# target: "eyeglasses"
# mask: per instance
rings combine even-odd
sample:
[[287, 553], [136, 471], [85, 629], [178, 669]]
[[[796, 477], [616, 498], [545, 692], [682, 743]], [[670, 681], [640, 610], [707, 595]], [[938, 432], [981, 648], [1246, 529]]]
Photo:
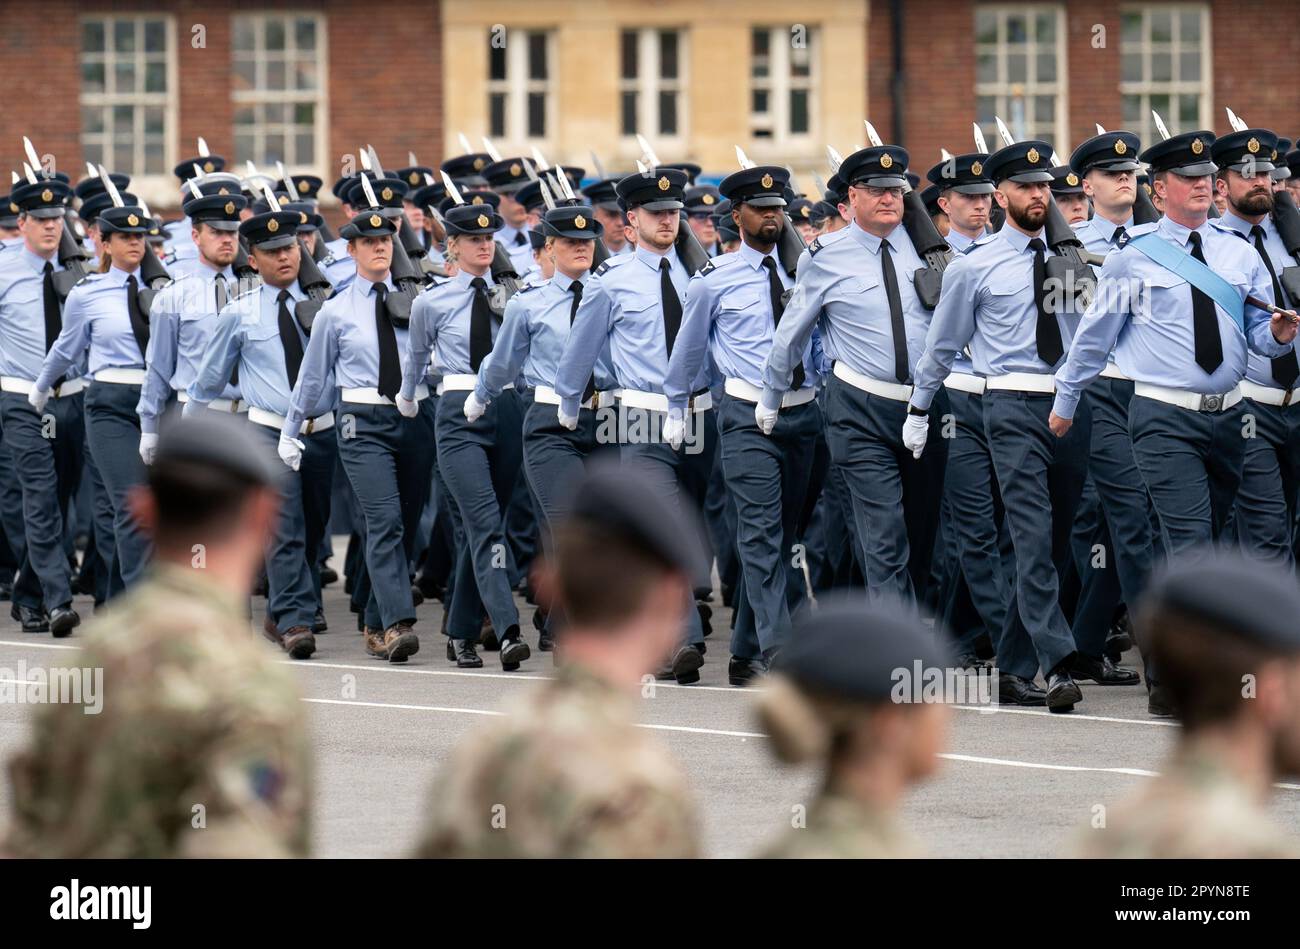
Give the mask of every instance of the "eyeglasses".
[[877, 200], [887, 197], [902, 197], [903, 191], [902, 187], [881, 187], [866, 185], [854, 184], [853, 187], [865, 192], [871, 198]]

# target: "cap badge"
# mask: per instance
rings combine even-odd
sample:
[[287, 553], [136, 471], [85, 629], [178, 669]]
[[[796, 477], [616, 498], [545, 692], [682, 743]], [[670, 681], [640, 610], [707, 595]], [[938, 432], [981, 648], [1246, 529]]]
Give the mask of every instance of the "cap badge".
[[139, 225], [139, 218], [134, 214], [130, 214], [127, 219], [128, 225], [133, 227]]
[[218, 192], [219, 195], [229, 195], [229, 190], [225, 187], [221, 187]]
[[667, 191], [670, 187], [670, 180], [665, 176], [661, 176], [658, 180], [657, 185], [660, 191]]
[[971, 164], [971, 174], [975, 176], [980, 176], [983, 171], [982, 162], [976, 161]]
[[1038, 163], [1040, 156], [1036, 148], [1031, 147], [1026, 154], [1026, 159], [1031, 163]]
[[583, 215], [577, 215], [574, 219], [573, 223], [576, 228], [580, 229], [584, 229], [588, 223]]
[[15, 202], [11, 202], [9, 206], [11, 211], [15, 213], [19, 212], [19, 207]]
[[1121, 139], [1117, 139], [1114, 143], [1113, 147], [1116, 154], [1121, 155], [1125, 154], [1127, 150], [1127, 144]]
[[715, 203], [715, 199], [713, 195], [706, 193], [701, 198], [703, 204], [707, 205], [711, 205]]
[[1271, 153], [1270, 160], [1276, 160], [1277, 158], [1277, 151], [1275, 148]]
[[382, 218], [376, 214], [372, 214], [369, 219], [369, 223], [371, 227], [380, 227], [382, 223]]
[[310, 190], [310, 186], [308, 181], [304, 180], [300, 180], [297, 185], [299, 192], [305, 194]]
[[476, 220], [477, 223], [480, 228], [485, 228], [489, 226], [491, 220], [486, 215], [480, 214]]
[[49, 189], [44, 189], [41, 195], [41, 200], [45, 202], [49, 202], [53, 200], [53, 192]]
[[475, 171], [481, 171], [485, 165], [484, 159], [480, 158], [475, 158], [473, 162], [473, 167]]
[[214, 167], [213, 162], [209, 161], [204, 163], [203, 169], [206, 173], [210, 173], [214, 171]]
[[1260, 147], [1260, 143], [1255, 137], [1251, 137], [1247, 142], [1246, 146], [1248, 151], [1253, 154], [1258, 152]]
[[476, 196], [471, 199], [471, 204], [477, 205], [481, 205], [483, 202], [483, 198]]
[[1066, 175], [1066, 184], [1072, 187], [1079, 185], [1079, 180], [1076, 174], [1072, 172]]
[[800, 212], [801, 216], [806, 218], [810, 216], [810, 209], [807, 205], [800, 207]]
[[233, 202], [227, 202], [224, 207], [224, 213], [228, 215], [233, 214], [235, 210], [235, 206]]
[[888, 154], [883, 154], [880, 159], [880, 167], [887, 169], [891, 167], [893, 163], [892, 157]]
[[517, 177], [523, 172], [520, 164], [516, 162], [511, 164], [509, 171], [512, 177]]
[[765, 189], [770, 189], [773, 185], [773, 177], [769, 174], [765, 174], [760, 181], [760, 185]]
[[308, 219], [305, 212], [299, 212], [301, 218], [300, 223], [305, 224]]
[[278, 231], [280, 224], [275, 218], [271, 218], [267, 223], [267, 230], [272, 233]]
[[1204, 150], [1204, 143], [1198, 137], [1191, 142], [1190, 149], [1193, 154], [1200, 155]]
[[381, 199], [385, 201], [391, 200], [393, 195], [391, 188], [385, 187], [381, 193]]
[[419, 182], [419, 172], [412, 171], [408, 177], [409, 184], [415, 185]]

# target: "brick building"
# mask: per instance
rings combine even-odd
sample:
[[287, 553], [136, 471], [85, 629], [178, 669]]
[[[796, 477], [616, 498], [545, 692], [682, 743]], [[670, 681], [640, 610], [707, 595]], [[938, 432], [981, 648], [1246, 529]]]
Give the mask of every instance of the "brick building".
[[194, 153], [198, 135], [242, 172], [246, 160], [334, 177], [362, 144], [373, 144], [386, 164], [404, 165], [410, 152], [427, 165], [489, 134], [504, 153], [539, 148], [549, 159], [593, 168], [592, 152], [608, 171], [628, 169], [640, 152], [633, 133], [645, 133], [665, 158], [697, 160], [713, 176], [734, 169], [733, 144], [742, 144], [755, 160], [789, 163], [809, 190], [812, 171], [826, 176], [825, 145], [847, 152], [864, 144], [864, 116], [885, 136], [908, 147], [920, 171], [938, 160], [941, 146], [958, 153], [972, 149], [971, 122], [979, 121], [993, 146], [992, 114], [1002, 115], [1016, 134], [1047, 138], [1063, 156], [1099, 123], [1106, 128], [1130, 127], [1151, 141], [1150, 108], [1157, 108], [1173, 131], [1204, 127], [1226, 131], [1225, 106], [1286, 136], [1300, 134], [1300, 99], [1259, 64], [1296, 62], [1300, 49], [1289, 0], [1175, 2], [936, 0], [749, 0], [744, 4], [674, 0], [593, 3], [568, 0], [495, 0], [478, 4], [409, 0], [299, 2], [158, 0], [152, 3], [52, 0], [33, 5], [0, 2], [0, 72], [7, 94], [0, 130], [0, 165], [18, 167], [23, 133], [78, 180], [88, 158], [134, 175], [133, 189], [163, 209], [177, 203], [171, 166]]

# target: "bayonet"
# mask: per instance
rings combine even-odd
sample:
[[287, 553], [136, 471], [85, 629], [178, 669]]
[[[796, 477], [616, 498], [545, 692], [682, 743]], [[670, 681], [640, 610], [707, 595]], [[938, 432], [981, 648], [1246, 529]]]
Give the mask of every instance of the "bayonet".
[[843, 158], [837, 150], [831, 145], [827, 145], [828, 160], [833, 172], [837, 173], [839, 168], [843, 161]]
[[278, 212], [282, 210], [281, 206], [274, 193], [273, 187], [269, 183], [263, 182], [263, 192], [269, 207], [272, 212]]
[[946, 148], [941, 148], [941, 161], [946, 162], [951, 161], [953, 158], [952, 154], [947, 151]]
[[385, 172], [380, 162], [376, 150], [371, 146], [367, 144], [367, 150], [370, 156], [371, 168], [377, 178], [381, 178], [385, 177]]
[[596, 170], [598, 177], [602, 180], [606, 178], [606, 173], [603, 165], [593, 149], [589, 154], [592, 160], [593, 166]]
[[1243, 131], [1248, 128], [1247, 124], [1239, 117], [1234, 113], [1232, 109], [1225, 106], [1225, 110], [1230, 124], [1234, 131]]
[[869, 143], [875, 147], [881, 147], [883, 143], [873, 126], [869, 120], [864, 120], [864, 123]]
[[502, 156], [491, 141], [485, 136], [481, 138], [485, 150], [495, 163], [502, 160]]
[[995, 121], [999, 135], [1004, 147], [1015, 144], [1015, 140], [1008, 128], [1000, 117], [995, 117]]
[[976, 151], [980, 153], [987, 154], [989, 151], [983, 132], [978, 123], [973, 123], [974, 142], [976, 147]]
[[44, 173], [43, 165], [32, 143], [28, 137], [24, 136], [23, 139], [24, 149], [33, 170], [41, 172], [44, 177], [49, 178], [50, 176]]
[[735, 149], [736, 158], [741, 169], [747, 169], [755, 167], [754, 163], [750, 160], [740, 146], [736, 144]]
[[1152, 109], [1152, 116], [1157, 130], [1164, 140], [1168, 140], [1171, 136], [1169, 131], [1159, 113]]
[[210, 150], [205, 140], [201, 135], [197, 139], [197, 145], [200, 157], [210, 157]]
[[369, 177], [363, 175], [361, 179], [363, 190], [368, 203], [368, 208], [379, 208], [380, 205], [371, 186]]
[[536, 163], [538, 168], [544, 171], [551, 167], [549, 163], [536, 146], [532, 146], [532, 152], [533, 158]]
[[1095, 126], [1098, 135], [1104, 134], [1107, 132], [1098, 122]]
[[408, 151], [408, 164], [413, 167], [418, 166], [418, 162], [416, 157], [413, 151]]
[[461, 146], [465, 154], [472, 154], [474, 151], [470, 144], [469, 140], [463, 132], [457, 134]]
[[548, 210], [554, 210], [556, 206], [555, 201], [547, 184], [544, 179], [538, 179], [542, 197]]
[[643, 150], [643, 155], [652, 165], [656, 167], [661, 164], [660, 160], [648, 141], [644, 136], [639, 133], [635, 136], [638, 144]]
[[372, 170], [370, 157], [368, 151], [365, 149], [360, 149], [360, 160], [363, 170], [368, 171]]
[[29, 184], [36, 184], [37, 182], [36, 174], [32, 168], [27, 162], [23, 162], [23, 172]]
[[444, 170], [441, 173], [442, 180], [449, 196], [454, 200], [455, 204], [462, 205], [465, 203], [454, 183], [448, 174]]

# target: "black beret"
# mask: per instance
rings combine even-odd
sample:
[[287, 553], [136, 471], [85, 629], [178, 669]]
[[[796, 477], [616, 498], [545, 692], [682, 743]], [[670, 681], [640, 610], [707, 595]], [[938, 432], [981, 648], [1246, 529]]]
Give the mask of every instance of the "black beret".
[[[913, 676], [919, 662], [922, 673], [949, 668], [953, 662], [942, 638], [922, 623], [914, 607], [886, 596], [869, 600], [863, 592], [834, 594], [820, 599], [817, 608], [806, 610], [795, 620], [788, 642], [774, 661], [773, 671], [782, 673], [806, 691], [828, 697], [868, 703], [888, 701], [899, 687], [899, 675]], [[913, 688], [908, 687], [905, 695], [913, 697]]]
[[210, 469], [214, 468], [253, 484], [277, 486], [288, 470], [260, 438], [253, 436], [246, 422], [221, 413], [203, 412], [191, 417], [168, 417], [161, 426], [152, 470], [160, 473], [177, 463], [197, 465]]
[[690, 577], [700, 576], [707, 568], [704, 552], [705, 539], [698, 519], [684, 502], [679, 504], [663, 497], [653, 481], [640, 471], [636, 463], [622, 464], [606, 462], [594, 464], [572, 489], [569, 518], [608, 533], [665, 565]]
[[1288, 653], [1300, 653], [1300, 587], [1292, 570], [1269, 562], [1249, 558], [1237, 550], [1206, 547], [1185, 552], [1175, 557], [1153, 577], [1145, 596], [1147, 608], [1168, 608], [1189, 614], [1218, 629], [1226, 636], [1234, 636], [1273, 651]]

